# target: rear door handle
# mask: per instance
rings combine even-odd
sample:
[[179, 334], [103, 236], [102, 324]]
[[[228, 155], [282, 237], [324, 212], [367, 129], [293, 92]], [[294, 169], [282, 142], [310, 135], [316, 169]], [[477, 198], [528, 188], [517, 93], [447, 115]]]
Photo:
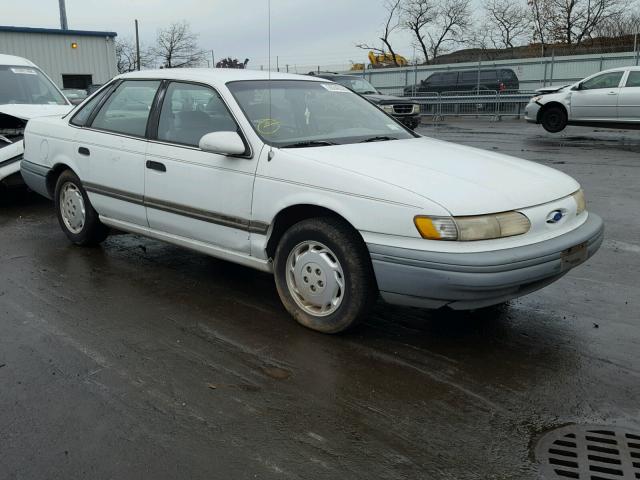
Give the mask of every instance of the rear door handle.
[[81, 155], [86, 156], [90, 156], [90, 151], [88, 148], [84, 147], [79, 147], [78, 152]]
[[154, 161], [147, 161], [145, 166], [149, 169], [158, 171], [162, 172], [166, 172], [166, 166], [162, 163]]

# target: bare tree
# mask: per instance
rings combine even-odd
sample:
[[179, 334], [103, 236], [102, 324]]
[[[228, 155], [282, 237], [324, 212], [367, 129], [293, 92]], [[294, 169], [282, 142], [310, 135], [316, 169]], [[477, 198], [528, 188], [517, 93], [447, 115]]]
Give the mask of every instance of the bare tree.
[[611, 38], [640, 33], [640, 12], [630, 12], [625, 11], [620, 13], [605, 20], [598, 25], [593, 32], [593, 36], [598, 37], [611, 37]]
[[441, 0], [433, 23], [433, 27], [426, 33], [429, 38], [431, 56], [433, 61], [452, 43], [463, 44], [467, 39], [467, 33], [472, 25], [471, 10], [471, 0]]
[[550, 0], [552, 11], [551, 21], [552, 31], [556, 41], [560, 41], [568, 44], [579, 44], [583, 41], [591, 37], [598, 26], [621, 13], [621, 0]]
[[489, 32], [489, 36], [495, 48], [513, 48], [516, 43], [520, 43], [530, 36], [531, 28], [531, 20], [526, 6], [513, 0], [485, 0], [483, 5], [485, 12], [486, 31]]
[[434, 0], [406, 0], [402, 8], [402, 13], [404, 20], [404, 28], [410, 31], [413, 35], [417, 47], [421, 49], [426, 63], [429, 61], [430, 53], [426, 38], [427, 34], [426, 30], [434, 21], [437, 15], [436, 5]]
[[[137, 60], [136, 47], [134, 41], [129, 38], [118, 38], [115, 43], [116, 59], [117, 68], [119, 73], [125, 73], [135, 71], [137, 66]], [[151, 65], [150, 55], [146, 48], [141, 47], [140, 56], [140, 67], [147, 67]]]
[[157, 36], [156, 44], [151, 50], [153, 54], [158, 58], [163, 68], [181, 68], [199, 66], [204, 60], [204, 51], [198, 46], [198, 35], [192, 32], [190, 26], [186, 21], [173, 23], [165, 29], [159, 29]]
[[390, 38], [392, 33], [400, 27], [401, 25], [400, 17], [402, 0], [386, 0], [384, 5], [387, 12], [387, 17], [383, 33], [379, 38], [383, 44], [383, 48], [372, 47], [365, 43], [357, 44], [356, 47], [363, 49], [372, 51], [376, 53], [384, 55], [386, 54], [385, 47], [389, 52], [396, 66], [399, 66], [397, 55], [392, 47]]
[[531, 19], [534, 29], [534, 40], [541, 43], [544, 54], [544, 49], [548, 42], [551, 18], [552, 18], [552, 9], [551, 0], [527, 0], [527, 3], [530, 9]]

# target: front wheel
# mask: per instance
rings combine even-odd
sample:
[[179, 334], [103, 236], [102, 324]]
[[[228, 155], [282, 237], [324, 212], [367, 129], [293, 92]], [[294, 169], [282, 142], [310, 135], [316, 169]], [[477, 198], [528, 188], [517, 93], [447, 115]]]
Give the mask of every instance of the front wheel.
[[558, 133], [566, 128], [568, 119], [566, 110], [559, 106], [552, 106], [545, 109], [542, 113], [541, 124], [545, 130], [551, 133]]
[[55, 190], [55, 207], [59, 223], [63, 231], [72, 242], [81, 246], [92, 246], [100, 243], [108, 236], [109, 228], [100, 222], [97, 212], [93, 208], [79, 178], [71, 170], [66, 170], [58, 178]]
[[291, 227], [283, 236], [277, 248], [275, 258], [275, 280], [279, 295], [285, 307], [294, 318], [305, 327], [324, 333], [338, 333], [353, 327], [365, 317], [368, 310], [375, 302], [377, 297], [377, 289], [369, 255], [364, 243], [355, 230], [343, 221], [330, 217], [304, 220]]

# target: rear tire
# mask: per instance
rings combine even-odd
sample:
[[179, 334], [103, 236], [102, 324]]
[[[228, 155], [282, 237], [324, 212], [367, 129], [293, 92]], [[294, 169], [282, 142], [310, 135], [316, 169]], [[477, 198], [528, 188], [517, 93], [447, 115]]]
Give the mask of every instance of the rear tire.
[[563, 107], [557, 106], [551, 106], [542, 111], [541, 124], [545, 130], [551, 133], [558, 133], [566, 128], [568, 120], [567, 112]]
[[303, 326], [324, 333], [332, 334], [342, 332], [357, 325], [365, 316], [377, 299], [377, 288], [369, 255], [362, 239], [352, 227], [342, 220], [330, 216], [304, 220], [290, 227], [279, 242], [275, 256], [275, 281], [280, 298], [288, 312]]
[[66, 236], [75, 244], [81, 246], [95, 246], [107, 238], [109, 231], [108, 227], [100, 222], [98, 214], [93, 208], [79, 178], [70, 170], [66, 170], [58, 177], [54, 196], [56, 212], [59, 223]]

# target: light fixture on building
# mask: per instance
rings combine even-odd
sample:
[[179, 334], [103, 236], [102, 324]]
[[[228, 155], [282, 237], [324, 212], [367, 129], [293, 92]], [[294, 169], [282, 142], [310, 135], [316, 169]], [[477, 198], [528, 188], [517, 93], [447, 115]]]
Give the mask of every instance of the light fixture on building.
[[71, 47], [72, 49], [76, 49], [78, 48], [78, 44], [76, 42], [72, 42], [74, 43], [71, 43]]

